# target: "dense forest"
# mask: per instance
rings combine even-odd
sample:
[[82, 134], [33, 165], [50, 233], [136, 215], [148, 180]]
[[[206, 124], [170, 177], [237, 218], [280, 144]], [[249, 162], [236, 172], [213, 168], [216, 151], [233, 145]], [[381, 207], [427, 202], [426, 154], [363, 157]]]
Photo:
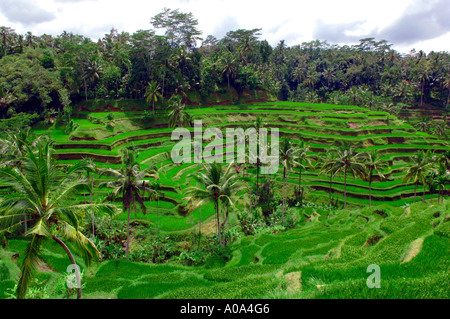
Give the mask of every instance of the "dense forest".
[[137, 31], [132, 34], [114, 29], [96, 42], [85, 36], [66, 32], [57, 36], [47, 35], [36, 36], [29, 32], [23, 35], [8, 27], [0, 27], [0, 91], [1, 119], [10, 118], [19, 113], [40, 113], [41, 119], [81, 101], [91, 99], [144, 99], [156, 92], [166, 99], [175, 94], [186, 98], [194, 96], [201, 100], [214, 93], [232, 91], [239, 96], [247, 90], [264, 90], [281, 100], [374, 106], [386, 109], [415, 104], [448, 105], [450, 93], [450, 54], [446, 52], [417, 52], [413, 50], [408, 54], [402, 54], [392, 49], [392, 45], [386, 41], [372, 38], [361, 39], [359, 44], [350, 46], [333, 45], [319, 40], [288, 47], [282, 39], [274, 48], [266, 40], [260, 39], [260, 29], [229, 31], [221, 40], [209, 35], [203, 39], [196, 20], [191, 13], [184, 13], [177, 10], [165, 9], [150, 20], [151, 29]]

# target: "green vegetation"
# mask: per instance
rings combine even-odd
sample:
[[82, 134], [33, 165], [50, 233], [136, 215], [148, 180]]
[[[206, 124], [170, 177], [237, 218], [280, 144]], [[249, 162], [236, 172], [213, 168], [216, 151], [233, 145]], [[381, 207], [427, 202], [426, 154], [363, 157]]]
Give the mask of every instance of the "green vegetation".
[[[1, 26], [0, 81], [0, 298], [137, 298], [449, 298], [450, 166], [448, 111], [448, 53], [439, 52], [399, 55], [385, 40], [362, 39], [359, 45], [348, 47], [331, 46], [320, 41], [289, 47], [282, 41], [274, 48], [258, 38], [260, 29], [230, 31], [220, 41], [209, 35], [198, 49], [195, 45], [201, 34], [193, 15], [167, 9], [150, 20], [154, 29], [120, 34], [114, 29], [97, 42], [66, 32], [57, 37], [27, 35], [26, 46], [12, 29]], [[192, 161], [174, 162], [170, 155], [177, 141], [171, 137], [177, 127], [183, 132], [196, 133], [229, 128], [255, 129], [258, 138], [263, 129], [278, 128], [281, 140], [277, 155], [275, 146], [269, 151], [280, 158], [276, 174], [265, 175], [261, 152], [253, 159], [247, 142], [237, 150], [245, 150], [245, 163], [194, 163], [195, 147], [215, 146], [207, 160], [221, 152], [237, 160], [236, 148], [206, 136], [193, 143], [181, 141]], [[370, 289], [367, 284], [369, 265], [381, 267], [381, 288]], [[68, 270], [74, 264], [78, 265], [74, 279]], [[201, 129], [191, 127], [196, 120], [203, 122]], [[269, 134], [268, 145], [275, 139]]]

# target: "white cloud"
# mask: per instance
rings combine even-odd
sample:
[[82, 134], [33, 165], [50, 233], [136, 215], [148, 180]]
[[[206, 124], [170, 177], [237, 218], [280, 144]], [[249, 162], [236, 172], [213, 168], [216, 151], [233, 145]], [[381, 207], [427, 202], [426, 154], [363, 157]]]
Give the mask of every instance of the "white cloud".
[[[351, 0], [317, 0], [313, 1], [295, 0], [262, 1], [250, 0], [172, 0], [158, 1], [136, 0], [36, 0], [32, 4], [41, 14], [30, 15], [28, 19], [15, 18], [2, 7], [4, 19], [0, 19], [0, 25], [12, 26], [20, 34], [30, 30], [35, 34], [47, 33], [56, 35], [65, 30], [83, 34], [94, 39], [101, 37], [113, 27], [121, 31], [134, 32], [139, 29], [151, 29], [150, 19], [161, 11], [165, 7], [174, 9], [178, 8], [183, 12], [191, 12], [199, 22], [198, 28], [202, 31], [204, 39], [209, 33], [221, 37], [228, 31], [239, 28], [262, 28], [261, 37], [273, 45], [284, 39], [288, 46], [314, 40], [318, 36], [330, 36], [330, 38], [322, 38], [330, 43], [352, 41], [372, 34], [386, 36], [383, 30], [394, 33], [397, 24], [410, 15], [420, 16], [438, 9], [437, 3], [449, 0], [426, 0], [427, 5], [421, 6], [422, 0], [384, 0], [371, 1]], [[434, 30], [429, 28], [427, 34], [415, 42], [404, 43], [397, 48], [420, 49], [425, 51], [450, 49], [443, 44], [432, 40]], [[446, 39], [445, 28], [441, 28], [440, 34], [436, 34], [437, 39]], [[14, 0], [14, 3], [27, 3], [31, 4], [31, 0]], [[1, 4], [8, 3], [12, 0], [1, 0]], [[439, 48], [432, 47], [437, 44]]]

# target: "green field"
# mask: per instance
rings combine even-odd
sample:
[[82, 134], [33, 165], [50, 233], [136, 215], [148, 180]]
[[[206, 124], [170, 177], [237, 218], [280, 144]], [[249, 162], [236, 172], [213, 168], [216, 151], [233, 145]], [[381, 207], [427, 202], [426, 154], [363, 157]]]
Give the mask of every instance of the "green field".
[[[242, 205], [230, 215], [230, 227], [235, 233], [235, 239], [222, 253], [209, 255], [200, 266], [188, 266], [175, 253], [164, 264], [126, 261], [122, 256], [86, 266], [78, 255], [76, 260], [83, 270], [83, 298], [117, 298], [124, 299], [155, 298], [217, 298], [222, 299], [253, 298], [449, 298], [450, 203], [445, 199], [437, 205], [437, 194], [425, 189], [425, 204], [414, 198], [415, 184], [404, 182], [403, 167], [407, 166], [411, 155], [422, 150], [432, 150], [437, 154], [449, 151], [449, 142], [422, 132], [392, 116], [386, 122], [386, 113], [372, 111], [363, 107], [287, 102], [274, 102], [244, 105], [191, 108], [187, 110], [194, 120], [202, 120], [204, 127], [216, 127], [223, 130], [228, 127], [250, 127], [259, 115], [267, 128], [279, 128], [282, 137], [287, 136], [292, 140], [306, 142], [311, 148], [310, 154], [321, 155], [342, 139], [352, 143], [358, 151], [377, 150], [389, 164], [383, 172], [387, 179], [371, 184], [372, 207], [368, 208], [369, 182], [348, 177], [346, 187], [347, 209], [343, 211], [344, 193], [344, 175], [334, 176], [331, 187], [329, 177], [312, 168], [302, 171], [302, 186], [306, 189], [304, 201], [311, 204], [290, 208], [296, 226], [282, 232], [245, 235], [240, 230], [237, 213], [245, 209]], [[197, 185], [192, 176], [200, 168], [194, 163], [175, 164], [166, 155], [175, 144], [161, 112], [150, 124], [142, 125], [139, 112], [113, 112], [114, 128], [105, 129], [109, 112], [83, 112], [75, 120], [80, 126], [69, 135], [56, 125], [33, 131], [41, 135], [49, 135], [54, 141], [55, 156], [61, 166], [73, 165], [86, 156], [92, 158], [99, 168], [120, 168], [123, 149], [133, 147], [139, 152], [138, 161], [144, 169], [153, 165], [160, 170], [160, 185], [164, 188], [159, 202], [146, 199], [147, 215], [138, 210], [131, 212], [133, 242], [130, 250], [136, 254], [147, 246], [146, 236], [160, 235], [170, 237], [177, 253], [190, 252], [196, 244], [191, 243], [200, 221], [203, 225], [203, 248], [214, 238], [215, 210], [212, 204], [204, 205], [184, 215], [179, 213], [188, 187]], [[63, 251], [57, 244], [44, 245], [42, 253], [43, 265], [37, 271], [37, 283], [30, 288], [45, 292], [49, 298], [68, 298], [64, 286], [66, 268], [70, 263]], [[0, 298], [8, 298], [18, 279], [28, 240], [16, 234], [8, 239], [8, 247], [0, 249]], [[367, 285], [367, 266], [377, 264], [381, 270], [381, 289], [370, 289]], [[97, 187], [100, 183], [112, 179], [94, 174], [94, 202], [100, 202], [109, 194], [109, 189]], [[281, 201], [282, 175], [282, 165], [274, 177], [275, 200]], [[289, 197], [298, 183], [299, 169], [295, 168], [287, 177]], [[256, 184], [256, 168], [250, 165], [241, 178], [250, 185]], [[127, 213], [123, 212], [114, 219], [125, 228]], [[81, 203], [89, 201], [89, 196], [79, 194], [71, 199]], [[337, 207], [329, 208], [329, 195], [337, 203]], [[7, 189], [0, 189], [4, 198], [12, 196]], [[418, 196], [424, 195], [419, 185]], [[382, 211], [386, 216], [380, 216], [376, 211]], [[260, 182], [266, 178], [260, 175]], [[434, 205], [427, 204], [434, 199]]]

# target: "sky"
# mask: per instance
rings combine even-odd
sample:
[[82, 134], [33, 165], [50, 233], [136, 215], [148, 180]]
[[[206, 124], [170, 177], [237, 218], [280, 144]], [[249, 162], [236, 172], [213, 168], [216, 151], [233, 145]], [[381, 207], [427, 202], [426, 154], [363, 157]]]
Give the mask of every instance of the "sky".
[[152, 29], [150, 19], [165, 8], [178, 9], [182, 12], [191, 12], [198, 21], [198, 29], [202, 31], [203, 38], [210, 34], [220, 39], [230, 30], [262, 28], [260, 39], [264, 39], [274, 46], [282, 39], [289, 46], [318, 39], [332, 44], [347, 45], [357, 44], [361, 38], [373, 37], [377, 40], [388, 40], [396, 50], [402, 53], [409, 53], [412, 49], [426, 51], [450, 51], [450, 0], [274, 0], [142, 0], [0, 0], [0, 26], [9, 26], [19, 33], [24, 34], [29, 31], [36, 35], [47, 34], [58, 35], [65, 31], [81, 34], [96, 40], [102, 37], [113, 28], [132, 33], [138, 30]]

